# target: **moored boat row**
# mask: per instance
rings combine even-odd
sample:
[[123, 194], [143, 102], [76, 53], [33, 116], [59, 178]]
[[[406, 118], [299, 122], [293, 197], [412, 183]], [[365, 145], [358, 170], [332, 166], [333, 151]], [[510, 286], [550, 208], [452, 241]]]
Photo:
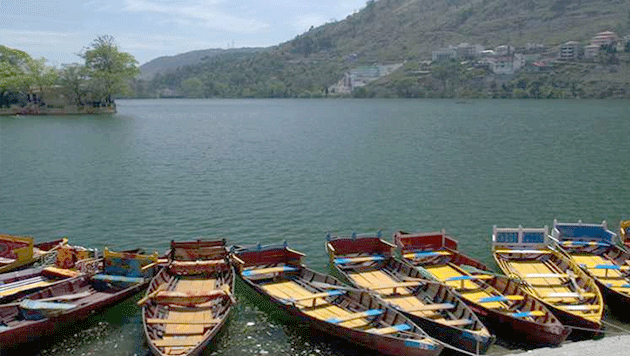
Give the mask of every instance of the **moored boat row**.
[[[256, 293], [288, 314], [327, 334], [388, 355], [434, 356], [447, 349], [473, 355], [485, 353], [494, 342], [496, 334], [505, 339], [536, 346], [561, 344], [569, 335], [591, 336], [602, 332], [604, 306], [608, 305], [613, 313], [619, 313], [630, 301], [630, 252], [616, 242], [617, 235], [607, 229], [606, 224], [562, 223], [555, 222], [550, 234], [547, 228], [493, 228], [492, 242], [494, 259], [504, 276], [459, 251], [457, 241], [442, 232], [420, 233], [395, 232], [392, 243], [377, 236], [327, 236], [325, 247], [335, 273], [343, 280], [310, 269], [303, 264], [303, 254], [286, 246], [229, 247], [225, 240], [201, 240], [172, 243], [166, 257], [128, 252], [118, 253], [105, 250], [101, 258], [90, 250], [67, 245], [67, 241], [56, 241], [48, 246], [53, 264], [0, 275], [0, 348], [30, 341], [49, 334], [132, 295], [148, 286], [140, 302], [146, 341], [154, 355], [200, 355], [226, 323], [235, 303], [234, 284], [237, 276]], [[31, 241], [23, 240], [15, 244], [16, 248], [35, 247]]]

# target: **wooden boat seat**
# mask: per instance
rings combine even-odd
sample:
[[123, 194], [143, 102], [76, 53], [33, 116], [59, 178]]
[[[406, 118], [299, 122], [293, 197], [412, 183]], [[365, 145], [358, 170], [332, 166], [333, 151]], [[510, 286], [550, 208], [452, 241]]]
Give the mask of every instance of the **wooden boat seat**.
[[[292, 281], [285, 280], [280, 282], [268, 283], [261, 286], [268, 294], [282, 300], [289, 300], [292, 298], [307, 298], [303, 300], [294, 302], [299, 307], [308, 315], [321, 320], [326, 320], [332, 318], [341, 318], [354, 314], [337, 306], [331, 304], [323, 298], [310, 298], [314, 293]], [[364, 319], [354, 319], [343, 324], [348, 327], [364, 327], [368, 325], [368, 321]]]
[[[315, 294], [292, 281], [282, 280], [284, 281], [265, 284], [260, 286], [269, 294], [281, 300], [289, 300], [294, 298], [306, 297]], [[311, 298], [313, 303], [308, 303], [309, 299], [293, 302], [300, 307], [314, 307], [320, 305], [329, 304], [329, 302], [323, 298]]]
[[532, 250], [524, 249], [497, 249], [496, 248], [495, 253], [500, 254], [551, 254], [551, 251], [546, 250], [542, 250], [530, 249]]
[[557, 307], [565, 310], [580, 311], [584, 311], [597, 310], [601, 307], [598, 305], [587, 304], [585, 305], [557, 305]]
[[372, 309], [361, 312], [357, 312], [343, 317], [335, 318], [330, 318], [325, 321], [336, 324], [342, 323], [353, 320], [365, 318], [375, 316], [377, 316], [383, 313], [383, 310], [375, 309]]
[[164, 298], [213, 298], [226, 296], [229, 293], [225, 290], [221, 289], [222, 290], [196, 291], [160, 291], [156, 296], [157, 299]]
[[0, 263], [3, 264], [10, 264], [15, 262], [16, 260], [11, 258], [1, 257], [0, 258]]
[[[484, 289], [480, 290], [478, 289], [482, 286], [473, 279], [468, 279], [452, 280], [446, 283], [446, 279], [468, 276], [463, 274], [451, 264], [447, 264], [443, 265], [437, 265], [424, 267], [430, 273], [438, 280], [450, 286], [450, 287], [458, 289], [463, 298], [474, 302], [475, 301], [482, 298], [491, 297], [495, 295]], [[504, 308], [508, 306], [501, 302], [488, 302], [483, 306], [490, 309]]]
[[547, 314], [543, 311], [539, 310], [532, 310], [534, 311], [530, 311], [513, 313], [512, 312], [511, 316], [519, 318], [526, 317], [530, 317], [543, 316]]
[[297, 270], [297, 268], [289, 266], [278, 266], [280, 267], [275, 267], [256, 269], [251, 269], [245, 270], [241, 273], [242, 275], [243, 276], [248, 277], [257, 275], [270, 274], [279, 274], [279, 273], [295, 271]]
[[144, 282], [144, 278], [142, 277], [131, 277], [115, 275], [101, 274], [97, 274], [92, 277], [93, 280], [96, 280], [106, 282], [119, 282], [131, 284], [140, 284]]
[[173, 291], [183, 292], [196, 290], [205, 291], [215, 290], [217, 281], [216, 279], [196, 278], [192, 278], [187, 276], [185, 277], [177, 278], [175, 285], [174, 283]]
[[319, 298], [324, 298], [332, 296], [336, 296], [340, 295], [345, 294], [345, 291], [339, 290], [332, 290], [324, 292], [311, 294], [295, 298], [283, 299], [289, 303], [293, 303], [302, 301], [313, 300], [313, 307], [317, 306], [316, 305], [316, 301], [315, 300]]
[[424, 311], [445, 310], [454, 309], [455, 305], [451, 303], [441, 303], [439, 304], [430, 304], [422, 305], [418, 307], [411, 309], [405, 309], [405, 311], [410, 312]]
[[564, 293], [550, 293], [542, 296], [542, 298], [546, 300], [556, 298], [580, 298], [584, 299], [588, 298], [592, 298], [596, 296], [596, 294], [591, 292], [578, 293], [574, 292], [566, 292]]
[[75, 277], [81, 274], [82, 273], [78, 271], [65, 268], [62, 268], [51, 266], [47, 267], [46, 266], [43, 270], [44, 274], [51, 275], [56, 277], [69, 278]]
[[[389, 295], [395, 292], [393, 286], [403, 282], [401, 282], [396, 280], [383, 271], [378, 269], [373, 269], [371, 270], [353, 273], [349, 273], [348, 277], [354, 281], [358, 285], [362, 288], [376, 291], [382, 295]], [[409, 293], [411, 292], [405, 290], [398, 293], [400, 294]], [[389, 286], [384, 288], [378, 288], [381, 286]], [[410, 282], [417, 284], [417, 282]]]
[[405, 324], [398, 324], [389, 327], [381, 328], [373, 328], [368, 330], [368, 333], [369, 332], [381, 335], [391, 334], [403, 331], [408, 331], [412, 329], [411, 325]]
[[[552, 293], [572, 293], [573, 291], [565, 285], [567, 281], [568, 275], [558, 272], [558, 267], [541, 261], [510, 261], [508, 265], [511, 270], [528, 284], [536, 295], [540, 297]], [[572, 302], [571, 299], [554, 300], [554, 303], [559, 302]]]
[[[340, 307], [335, 305], [329, 304], [325, 305], [320, 305], [314, 308], [309, 308], [303, 309], [304, 313], [312, 317], [322, 320], [327, 321], [331, 319], [345, 319], [356, 314]], [[363, 328], [369, 325], [370, 321], [365, 316], [360, 318], [351, 318], [348, 320], [342, 322], [346, 327], [353, 328]]]
[[442, 256], [446, 256], [451, 255], [451, 252], [442, 250], [437, 250], [439, 251], [422, 251], [407, 253], [406, 253], [401, 256], [406, 259], [420, 259], [429, 257]]
[[156, 320], [164, 321], [163, 324], [185, 324], [189, 323], [194, 324], [210, 324], [210, 325], [218, 323], [218, 321], [215, 317], [213, 313], [212, 309], [203, 309], [205, 310], [193, 309], [176, 310], [169, 307], [169, 311], [165, 319], [156, 319]]
[[177, 267], [187, 267], [208, 266], [214, 266], [225, 265], [227, 264], [225, 260], [221, 260], [217, 259], [217, 260], [192, 261], [173, 261], [170, 266]]
[[398, 287], [399, 288], [417, 287], [422, 283], [416, 282], [398, 282], [396, 283], [384, 285], [372, 286], [371, 285], [370, 289], [375, 291], [387, 289], [392, 289], [392, 293], [396, 293]]
[[185, 306], [194, 306], [200, 308], [212, 308], [213, 304], [211, 301], [218, 298], [228, 298], [231, 296], [227, 291], [220, 290], [203, 293], [199, 293], [199, 295], [189, 295], [178, 292], [157, 292], [159, 293], [151, 298], [158, 304], [168, 304], [175, 308], [176, 305]]
[[195, 346], [203, 340], [203, 336], [190, 336], [186, 337], [176, 336], [168, 336], [161, 339], [154, 340], [154, 345], [158, 347], [176, 347]]
[[431, 306], [439, 304], [426, 304], [417, 298], [417, 297], [410, 294], [398, 294], [394, 295], [382, 295], [381, 297], [389, 303], [395, 305], [401, 309], [419, 316], [423, 317], [432, 318], [441, 316], [440, 310], [443, 310], [439, 308], [431, 310]]
[[[464, 289], [476, 289], [481, 287], [476, 284], [467, 285], [465, 282], [467, 281], [482, 280], [492, 279], [494, 276], [486, 275], [462, 275], [458, 276], [449, 277], [443, 281], [447, 283], [446, 284], [457, 289], [463, 290]], [[461, 282], [458, 288], [453, 286], [452, 283], [450, 284], [447, 282], [457, 282], [457, 281]]]
[[605, 242], [591, 241], [573, 241], [570, 240], [566, 241], [561, 241], [560, 245], [568, 247], [579, 247], [588, 246], [592, 247], [597, 246], [597, 247], [606, 246], [611, 246], [610, 243]]
[[470, 319], [454, 319], [450, 320], [442, 319], [435, 320], [442, 324], [448, 325], [451, 326], [463, 326], [468, 325], [474, 323], [474, 321]]
[[520, 295], [499, 295], [497, 296], [493, 296], [481, 298], [476, 301], [478, 303], [503, 302], [504, 301], [519, 301], [524, 299], [524, 297]]
[[[616, 279], [623, 280], [629, 277], [623, 272], [627, 272], [630, 268], [630, 266], [620, 266], [615, 264], [601, 256], [585, 255], [572, 255], [577, 264], [584, 268], [586, 268], [590, 274], [599, 279]], [[625, 283], [622, 281], [617, 283], [611, 282], [611, 283], [620, 285]]]
[[191, 324], [210, 325], [217, 324], [221, 319], [203, 320], [204, 319], [198, 320], [193, 319], [191, 320], [185, 320], [167, 319], [151, 318], [146, 319], [146, 323], [151, 324]]
[[170, 323], [166, 324], [164, 334], [165, 336], [170, 335], [198, 335], [204, 333], [205, 326], [202, 324], [178, 324]]
[[356, 257], [340, 258], [335, 258], [334, 261], [335, 264], [342, 264], [359, 263], [371, 261], [381, 261], [385, 259], [385, 257], [380, 255], [375, 255], [371, 256], [360, 256]]

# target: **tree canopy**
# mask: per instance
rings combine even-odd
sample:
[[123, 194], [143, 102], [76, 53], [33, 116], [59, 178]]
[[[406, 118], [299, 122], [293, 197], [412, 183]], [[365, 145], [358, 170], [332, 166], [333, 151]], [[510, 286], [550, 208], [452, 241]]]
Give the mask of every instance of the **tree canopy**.
[[109, 104], [113, 103], [112, 96], [118, 94], [126, 94], [129, 90], [128, 82], [140, 73], [137, 66], [137, 62], [131, 54], [119, 51], [113, 37], [109, 35], [103, 35], [95, 39], [80, 55], [85, 61], [85, 66], [87, 74], [91, 81], [90, 90], [93, 94]]
[[113, 37], [108, 35], [104, 35], [97, 38], [79, 54], [85, 61], [84, 65], [76, 63], [65, 65], [60, 69], [46, 65], [46, 58], [34, 59], [26, 52], [0, 45], [0, 106], [9, 106], [13, 104], [25, 105], [34, 104], [41, 106], [48, 105], [42, 100], [45, 92], [54, 93], [57, 97], [63, 94], [62, 98], [68, 104], [74, 104], [78, 106], [111, 106], [115, 95], [128, 93], [131, 80], [140, 73], [136, 61], [131, 54], [119, 51]]

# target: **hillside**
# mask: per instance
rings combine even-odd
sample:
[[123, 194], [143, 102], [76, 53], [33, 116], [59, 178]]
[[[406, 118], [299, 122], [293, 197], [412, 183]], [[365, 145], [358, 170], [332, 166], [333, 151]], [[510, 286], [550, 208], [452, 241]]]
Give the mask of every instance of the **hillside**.
[[140, 79], [152, 79], [157, 73], [165, 73], [176, 69], [179, 67], [199, 64], [203, 59], [230, 53], [255, 53], [261, 51], [261, 48], [242, 48], [240, 49], [209, 49], [192, 51], [172, 56], [164, 56], [156, 58], [140, 66], [139, 68], [141, 72]]
[[370, 0], [362, 10], [342, 20], [314, 28], [290, 41], [253, 53], [246, 53], [236, 57], [231, 53], [219, 53], [155, 79], [149, 87], [171, 90], [185, 96], [202, 97], [291, 97], [324, 95], [327, 87], [339, 80], [347, 70], [355, 66], [431, 59], [431, 51], [447, 45], [464, 42], [477, 43], [489, 48], [508, 43], [516, 47], [530, 43], [539, 43], [552, 47], [570, 40], [586, 43], [597, 31], [612, 30], [622, 35], [630, 33], [630, 0], [525, 0], [516, 2], [509, 0]]

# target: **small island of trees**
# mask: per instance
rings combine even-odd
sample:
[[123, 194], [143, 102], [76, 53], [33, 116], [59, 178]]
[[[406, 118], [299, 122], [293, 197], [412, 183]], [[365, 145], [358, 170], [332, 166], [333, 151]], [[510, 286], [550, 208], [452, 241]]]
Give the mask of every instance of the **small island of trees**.
[[84, 60], [84, 64], [74, 63], [58, 68], [47, 66], [45, 58], [35, 59], [25, 52], [0, 45], [0, 115], [31, 114], [71, 114], [94, 113], [112, 113], [116, 111], [114, 96], [129, 93], [129, 81], [139, 74], [136, 60], [132, 55], [119, 51], [113, 37], [108, 35], [98, 37], [78, 54]]

